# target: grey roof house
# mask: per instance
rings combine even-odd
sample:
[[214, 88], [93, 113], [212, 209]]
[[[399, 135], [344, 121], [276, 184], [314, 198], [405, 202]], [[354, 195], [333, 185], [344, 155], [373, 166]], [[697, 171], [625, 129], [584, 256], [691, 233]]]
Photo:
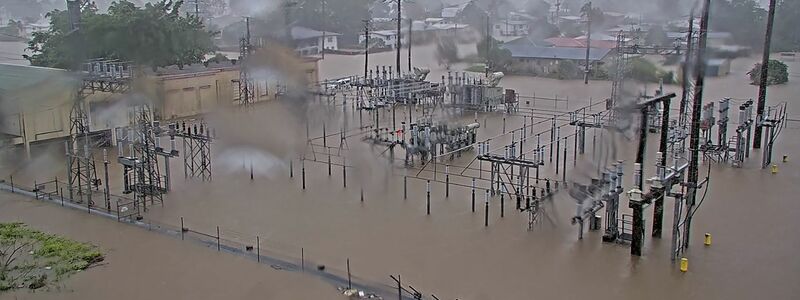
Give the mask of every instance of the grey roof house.
[[[522, 38], [503, 44], [501, 47], [510, 51], [513, 60], [510, 70], [513, 73], [523, 73], [541, 75], [550, 74], [558, 70], [559, 64], [568, 61], [576, 65], [581, 66], [585, 64], [586, 56], [586, 48], [562, 47], [553, 47], [548, 43], [544, 41], [535, 41], [528, 38]], [[591, 48], [589, 54], [590, 63], [596, 67], [605, 63], [607, 59], [612, 56], [613, 49]]]

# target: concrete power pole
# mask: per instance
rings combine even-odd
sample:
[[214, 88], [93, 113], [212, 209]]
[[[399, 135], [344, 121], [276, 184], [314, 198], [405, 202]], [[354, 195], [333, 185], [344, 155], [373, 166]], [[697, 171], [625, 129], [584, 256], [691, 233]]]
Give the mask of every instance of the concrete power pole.
[[402, 46], [401, 31], [402, 12], [401, 5], [402, 0], [396, 0], [397, 4], [397, 25], [396, 48], [396, 70], [399, 79], [401, 76], [401, 50]]
[[409, 29], [408, 36], [409, 39], [408, 44], [408, 70], [410, 74], [413, 70], [412, 69], [412, 38], [413, 22], [413, 18], [412, 20], [409, 16], [409, 24], [408, 31]]
[[753, 140], [753, 148], [760, 149], [762, 142], [762, 124], [764, 117], [764, 113], [766, 102], [768, 71], [772, 33], [774, 21], [774, 17], [776, 4], [776, 0], [770, 0], [765, 38], [760, 75], [757, 106], [757, 120]]
[[698, 188], [699, 166], [700, 128], [702, 105], [705, 71], [705, 56], [707, 41], [707, 37], [709, 18], [710, 0], [704, 0], [704, 4], [701, 22], [701, 27], [698, 33], [699, 38], [697, 52], [697, 56], [695, 68], [695, 90], [692, 112], [690, 136], [690, 160], [688, 168], [687, 187], [687, 214], [684, 223], [683, 247], [688, 248], [690, 237], [690, 228], [696, 203], [695, 204]]
[[321, 46], [322, 44], [321, 55], [322, 59], [326, 58], [325, 57], [325, 52], [326, 32], [325, 20], [326, 18], [326, 7], [327, 1], [323, 0], [321, 4], [322, 4], [322, 20], [323, 24], [322, 33], [322, 41]]
[[590, 0], [584, 7], [585, 12], [587, 19], [587, 32], [586, 49], [585, 66], [585, 70], [584, 83], [588, 85], [590, 66], [590, 60], [591, 38], [591, 34], [592, 12], [592, 3]]

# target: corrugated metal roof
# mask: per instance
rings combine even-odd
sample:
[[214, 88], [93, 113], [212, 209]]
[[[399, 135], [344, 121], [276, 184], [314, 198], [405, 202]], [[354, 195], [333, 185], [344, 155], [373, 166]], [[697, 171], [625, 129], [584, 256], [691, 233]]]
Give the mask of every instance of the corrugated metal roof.
[[7, 96], [17, 91], [36, 86], [38, 85], [42, 87], [48, 86], [49, 87], [56, 83], [65, 85], [69, 85], [75, 82], [70, 75], [68, 71], [61, 69], [47, 68], [43, 67], [27, 66], [8, 64], [0, 64], [0, 96]]
[[[291, 32], [292, 38], [296, 40], [308, 39], [322, 37], [324, 32], [316, 30], [298, 26], [296, 27], [292, 27]], [[332, 32], [327, 32], [326, 30], [325, 35], [328, 36], [338, 36], [342, 34]]]

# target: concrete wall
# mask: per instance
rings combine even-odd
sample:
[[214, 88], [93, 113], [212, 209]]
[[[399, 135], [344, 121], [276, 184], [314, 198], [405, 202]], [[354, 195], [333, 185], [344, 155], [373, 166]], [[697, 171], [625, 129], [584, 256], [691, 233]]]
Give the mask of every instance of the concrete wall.
[[[8, 138], [9, 143], [28, 146], [30, 144], [69, 136], [70, 126], [70, 116], [75, 90], [75, 83], [69, 80], [57, 80], [57, 82], [43, 82], [35, 88], [28, 88], [6, 94], [0, 103], [2, 107], [0, 119], [0, 134]], [[190, 117], [210, 112], [216, 107], [238, 104], [238, 87], [239, 71], [237, 66], [181, 74], [154, 76], [147, 78], [148, 85], [153, 87], [152, 93], [157, 104], [153, 107], [156, 119], [167, 120]], [[97, 132], [129, 125], [127, 95], [99, 93], [87, 96], [91, 132]], [[255, 82], [255, 102], [275, 100], [278, 87], [276, 82], [262, 81]], [[305, 78], [311, 85], [319, 80], [317, 60], [312, 58], [300, 59], [300, 64]]]

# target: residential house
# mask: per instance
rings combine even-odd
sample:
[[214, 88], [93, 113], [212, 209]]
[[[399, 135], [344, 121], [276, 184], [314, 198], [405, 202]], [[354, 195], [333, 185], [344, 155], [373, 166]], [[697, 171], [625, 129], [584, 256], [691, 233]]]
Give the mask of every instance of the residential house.
[[[566, 62], [570, 62], [576, 66], [581, 66], [585, 64], [586, 56], [586, 49], [574, 47], [554, 47], [549, 43], [542, 41], [534, 41], [527, 38], [523, 38], [507, 43], [503, 44], [502, 47], [510, 51], [513, 62], [508, 70], [512, 73], [517, 73], [543, 75], [555, 73], [559, 70], [559, 65]], [[612, 49], [594, 48], [590, 48], [589, 61], [596, 68], [606, 63], [611, 58]]]
[[[546, 42], [551, 43], [553, 47], [565, 47], [582, 48], [586, 48], [587, 44], [587, 39], [584, 35], [583, 37], [572, 38], [566, 37], [556, 37], [545, 39]], [[590, 45], [590, 47], [595, 48], [613, 49], [616, 48], [616, 41], [600, 40], [592, 38]]]
[[327, 50], [338, 50], [338, 38], [341, 34], [333, 32], [325, 32], [297, 26], [291, 28], [291, 35], [295, 45], [295, 50], [299, 55], [304, 56], [316, 55], [322, 52], [323, 47]]
[[502, 37], [513, 37], [528, 36], [530, 29], [530, 20], [525, 19], [518, 17], [510, 17], [495, 21], [492, 26], [492, 36], [497, 38]]
[[[389, 48], [395, 48], [397, 45], [397, 30], [377, 30], [375, 31], [371, 31], [369, 35], [371, 45], [380, 44], [382, 43], [384, 47]], [[364, 43], [366, 39], [366, 34], [359, 34], [359, 43]], [[405, 38], [403, 32], [401, 32], [401, 38]]]
[[[713, 47], [718, 47], [723, 46], [729, 44], [732, 38], [732, 34], [728, 32], [714, 31], [709, 31], [706, 36], [708, 46]], [[671, 32], [666, 32], [667, 37], [671, 40], [676, 40], [681, 41], [681, 43], [685, 44], [688, 36], [688, 32]]]

